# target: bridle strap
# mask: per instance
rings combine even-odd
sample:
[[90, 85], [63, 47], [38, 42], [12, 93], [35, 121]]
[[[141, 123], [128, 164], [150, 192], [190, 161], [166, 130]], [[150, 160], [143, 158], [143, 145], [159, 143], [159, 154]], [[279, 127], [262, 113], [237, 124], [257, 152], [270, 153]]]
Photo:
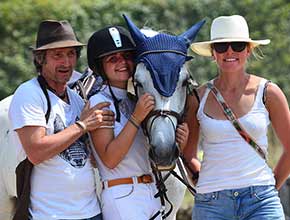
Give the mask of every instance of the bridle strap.
[[179, 124], [183, 122], [183, 113], [181, 113], [181, 114], [174, 111], [168, 110], [157, 109], [152, 111], [146, 116], [147, 117], [143, 120], [142, 124], [142, 128], [145, 135], [146, 136], [149, 138], [149, 133], [146, 125], [148, 121], [151, 117], [153, 117], [152, 121], [150, 124], [149, 131], [150, 131], [153, 125], [153, 122], [159, 117], [168, 117], [174, 128], [174, 124], [172, 120], [169, 116], [172, 116], [176, 118], [177, 119], [177, 123]]
[[173, 116], [177, 119], [178, 123], [181, 123], [182, 121], [182, 116], [178, 113], [174, 111], [168, 110], [157, 109], [152, 111], [146, 116], [146, 117], [144, 121], [147, 122], [149, 118], [153, 117], [153, 116], [157, 117], [164, 116]]

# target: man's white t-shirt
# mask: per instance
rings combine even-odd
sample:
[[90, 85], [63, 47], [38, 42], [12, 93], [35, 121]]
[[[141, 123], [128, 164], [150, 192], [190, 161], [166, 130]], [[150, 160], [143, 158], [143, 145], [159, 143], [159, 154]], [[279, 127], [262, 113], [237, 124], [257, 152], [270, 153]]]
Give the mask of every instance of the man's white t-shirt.
[[[55, 156], [39, 164], [34, 166], [31, 178], [31, 204], [30, 209], [33, 219], [80, 219], [92, 217], [100, 213], [100, 210], [95, 190], [95, 181], [93, 169], [90, 160], [90, 151], [86, 144], [86, 137], [83, 136], [62, 152]], [[47, 135], [51, 135], [61, 131], [75, 122], [79, 117], [84, 105], [83, 101], [80, 96], [71, 89], [67, 88], [69, 100], [69, 105], [65, 102], [48, 90], [49, 97], [51, 102], [51, 113], [47, 124], [45, 117], [47, 109], [47, 100], [35, 77], [19, 86], [14, 95], [9, 110], [9, 116], [14, 130], [27, 126], [45, 126]], [[18, 149], [19, 160], [23, 159], [25, 154], [21, 145]]]

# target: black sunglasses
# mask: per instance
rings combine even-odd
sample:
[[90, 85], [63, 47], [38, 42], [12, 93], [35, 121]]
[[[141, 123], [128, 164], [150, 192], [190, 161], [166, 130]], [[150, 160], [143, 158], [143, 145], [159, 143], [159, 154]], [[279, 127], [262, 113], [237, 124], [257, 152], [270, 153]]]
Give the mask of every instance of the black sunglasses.
[[213, 47], [214, 50], [218, 53], [225, 53], [228, 49], [230, 45], [231, 47], [234, 52], [240, 52], [244, 50], [248, 44], [247, 42], [223, 42], [219, 43], [213, 43], [212, 47]]

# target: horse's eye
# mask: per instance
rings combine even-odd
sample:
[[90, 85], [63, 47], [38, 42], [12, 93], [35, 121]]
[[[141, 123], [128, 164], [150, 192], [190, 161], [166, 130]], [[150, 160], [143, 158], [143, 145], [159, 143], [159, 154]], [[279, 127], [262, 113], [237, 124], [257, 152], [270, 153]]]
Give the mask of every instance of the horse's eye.
[[143, 85], [141, 83], [135, 80], [133, 83], [134, 85], [134, 87], [141, 87], [142, 89]]

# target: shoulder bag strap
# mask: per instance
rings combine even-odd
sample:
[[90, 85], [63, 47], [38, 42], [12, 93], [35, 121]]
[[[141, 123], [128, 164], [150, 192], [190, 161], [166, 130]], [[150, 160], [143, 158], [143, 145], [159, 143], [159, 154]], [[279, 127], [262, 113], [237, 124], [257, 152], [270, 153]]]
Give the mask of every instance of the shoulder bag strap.
[[209, 83], [208, 81], [207, 86], [211, 91], [223, 110], [224, 114], [227, 118], [233, 125], [244, 140], [251, 146], [252, 146], [255, 151], [265, 160], [267, 160], [266, 156], [263, 150], [262, 149], [256, 142], [246, 131], [239, 122], [232, 110], [229, 107], [220, 93], [214, 85], [210, 82]]
[[[31, 215], [29, 211], [30, 202], [31, 184], [31, 176], [34, 165], [29, 161], [27, 157], [25, 159], [18, 164], [15, 171], [16, 175], [16, 185], [17, 197], [15, 211], [13, 218], [13, 220], [27, 220], [31, 219]], [[49, 118], [51, 109], [51, 105], [49, 97], [47, 90], [47, 87], [45, 79], [40, 75], [37, 78], [39, 84], [47, 100], [47, 110], [45, 114], [46, 122], [47, 124]]]
[[45, 79], [44, 80], [43, 76], [39, 75], [37, 78], [37, 79], [42, 90], [46, 98], [47, 102], [47, 110], [45, 115], [46, 121], [46, 123], [48, 123], [49, 115], [50, 117], [51, 108], [51, 104], [47, 89], [47, 87]]

